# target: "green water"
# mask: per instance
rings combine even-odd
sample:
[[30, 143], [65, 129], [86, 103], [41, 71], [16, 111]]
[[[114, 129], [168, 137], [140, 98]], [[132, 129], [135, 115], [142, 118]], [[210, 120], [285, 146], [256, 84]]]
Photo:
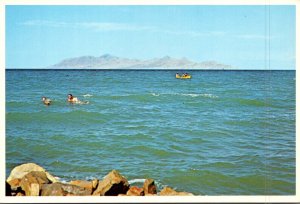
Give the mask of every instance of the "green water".
[[[295, 71], [191, 71], [192, 80], [175, 79], [175, 71], [98, 71], [92, 70], [62, 71], [52, 70], [42, 71], [26, 70], [20, 71], [6, 70], [6, 176], [17, 165], [28, 162], [35, 162], [62, 180], [101, 178], [113, 169], [117, 169], [134, 185], [141, 185], [145, 178], [153, 178], [160, 189], [166, 184], [180, 191], [187, 191], [199, 195], [295, 195]], [[87, 105], [71, 105], [66, 102], [67, 93], [71, 93], [83, 101], [90, 101]], [[53, 104], [48, 107], [42, 104], [41, 96], [52, 98]]]

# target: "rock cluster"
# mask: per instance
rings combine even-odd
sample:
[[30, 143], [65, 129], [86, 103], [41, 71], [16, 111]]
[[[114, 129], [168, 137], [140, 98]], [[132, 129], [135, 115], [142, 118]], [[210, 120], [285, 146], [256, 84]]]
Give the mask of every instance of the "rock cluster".
[[135, 186], [130, 186], [126, 178], [114, 169], [101, 180], [95, 179], [91, 181], [79, 180], [74, 180], [68, 183], [62, 183], [43, 168], [36, 164], [32, 163], [27, 163], [14, 168], [6, 181], [6, 196], [158, 196], [192, 196], [193, 194], [185, 192], [178, 192], [169, 187], [165, 187], [162, 191], [158, 192], [155, 183], [154, 179], [146, 179], [142, 188]]

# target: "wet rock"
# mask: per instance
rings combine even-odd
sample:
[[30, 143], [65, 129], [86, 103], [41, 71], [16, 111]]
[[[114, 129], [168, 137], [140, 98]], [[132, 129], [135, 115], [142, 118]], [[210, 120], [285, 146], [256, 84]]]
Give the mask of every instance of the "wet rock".
[[159, 195], [162, 196], [193, 196], [193, 194], [192, 193], [184, 192], [178, 192], [173, 189], [169, 187], [164, 187], [160, 193]]
[[146, 179], [143, 186], [144, 191], [145, 195], [152, 194], [157, 194], [157, 191], [155, 183], [153, 179]]
[[142, 196], [146, 195], [144, 193], [144, 189], [142, 188], [136, 187], [138, 186], [132, 186], [134, 187], [130, 187], [126, 194], [128, 196]]
[[42, 185], [41, 194], [43, 196], [87, 196], [91, 195], [92, 191], [88, 189], [80, 187], [75, 185], [58, 183], [54, 183], [50, 184], [46, 184]]
[[30, 172], [34, 171], [38, 171], [45, 172], [47, 176], [48, 179], [54, 183], [59, 181], [55, 178], [45, 170], [45, 169], [38, 165], [33, 163], [25, 163], [27, 164], [23, 164], [16, 167], [12, 170], [8, 178], [7, 177], [7, 182], [8, 182], [14, 179], [21, 179], [27, 174]]
[[110, 196], [116, 196], [119, 194], [126, 194], [129, 188], [129, 184], [126, 178], [123, 177], [118, 171], [114, 170], [113, 170], [103, 179], [105, 180], [100, 181], [97, 188], [94, 192], [93, 195]]
[[50, 183], [50, 181], [47, 177], [46, 173], [41, 171], [32, 171], [25, 175], [21, 180], [20, 185], [23, 191], [25, 191], [25, 195], [28, 196], [39, 196], [39, 193], [42, 185]]

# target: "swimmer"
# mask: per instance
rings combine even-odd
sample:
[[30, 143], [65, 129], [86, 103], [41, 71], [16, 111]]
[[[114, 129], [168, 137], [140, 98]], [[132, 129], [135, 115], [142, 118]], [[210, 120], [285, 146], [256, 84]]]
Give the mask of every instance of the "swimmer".
[[42, 100], [45, 105], [50, 105], [52, 101], [48, 98], [46, 97], [42, 97]]
[[72, 103], [83, 104], [87, 104], [90, 102], [87, 101], [83, 102], [78, 99], [78, 98], [73, 96], [72, 94], [68, 94], [68, 100], [67, 98], [68, 102]]
[[75, 103], [79, 102], [79, 101], [77, 97], [73, 97], [73, 95], [72, 94], [68, 94], [68, 102]]

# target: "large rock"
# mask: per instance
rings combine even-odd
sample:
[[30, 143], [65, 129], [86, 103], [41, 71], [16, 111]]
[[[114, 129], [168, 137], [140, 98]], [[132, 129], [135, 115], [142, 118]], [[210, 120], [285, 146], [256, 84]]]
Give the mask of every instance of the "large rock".
[[61, 186], [63, 185], [60, 183], [54, 183], [52, 184], [46, 184], [42, 185], [41, 192], [41, 196], [64, 196], [68, 193], [63, 191]]
[[99, 180], [98, 179], [94, 179], [93, 181], [92, 179], [92, 185], [94, 191], [97, 187], [99, 182]]
[[[79, 180], [75, 180], [70, 182], [71, 185], [75, 185], [80, 187], [88, 189], [92, 191], [93, 189], [93, 182], [91, 181]], [[94, 185], [95, 187], [95, 184]]]
[[14, 179], [10, 180], [9, 182], [7, 182], [10, 186], [11, 190], [16, 191], [20, 186], [21, 179]]
[[192, 193], [184, 192], [178, 192], [173, 189], [169, 187], [164, 187], [160, 193], [159, 195], [162, 196], [193, 196], [193, 194]]
[[50, 181], [54, 183], [59, 181], [55, 178], [55, 177], [48, 173], [45, 169], [38, 165], [33, 163], [25, 163], [27, 164], [23, 164], [16, 167], [12, 170], [8, 178], [7, 177], [7, 182], [8, 182], [14, 179], [21, 179], [27, 174], [30, 172], [34, 171], [38, 171], [45, 172], [47, 176], [47, 177]]
[[116, 196], [120, 194], [126, 194], [129, 188], [129, 184], [126, 178], [123, 177], [118, 171], [114, 170], [113, 170], [103, 179], [105, 180], [100, 181], [97, 188], [94, 192], [93, 195], [108, 196]]
[[51, 184], [46, 184], [42, 185], [41, 194], [43, 196], [90, 196], [92, 192], [91, 190], [74, 185], [68, 184], [57, 183], [53, 183]]
[[145, 195], [152, 194], [157, 194], [157, 191], [155, 183], [153, 179], [146, 179], [143, 186], [144, 191]]
[[132, 186], [134, 187], [130, 187], [126, 194], [128, 196], [143, 196], [145, 195], [144, 192], [143, 188], [140, 188], [136, 186]]
[[12, 196], [25, 195], [25, 191], [23, 191], [20, 185], [21, 179], [14, 179], [7, 182], [6, 183], [6, 195], [8, 196]]
[[27, 174], [21, 179], [20, 185], [23, 191], [25, 191], [25, 195], [28, 196], [39, 196], [41, 187], [43, 184], [47, 184], [51, 182], [50, 181], [47, 177], [46, 173], [41, 171], [32, 171]]

